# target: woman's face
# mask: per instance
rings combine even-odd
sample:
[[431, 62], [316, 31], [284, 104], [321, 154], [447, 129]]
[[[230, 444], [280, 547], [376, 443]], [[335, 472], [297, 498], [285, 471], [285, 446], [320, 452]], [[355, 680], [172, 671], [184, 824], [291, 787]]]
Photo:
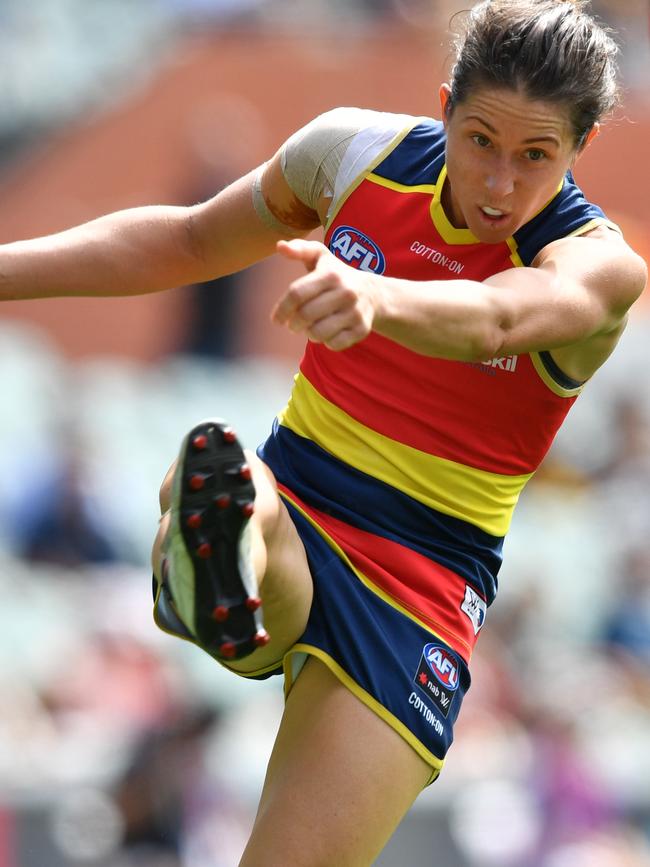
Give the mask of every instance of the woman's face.
[[[567, 110], [553, 103], [530, 99], [517, 90], [484, 88], [478, 90], [455, 108], [445, 122], [447, 133], [447, 180], [442, 199], [448, 217], [456, 228], [469, 228], [478, 240], [487, 243], [503, 242], [540, 211], [556, 193], [563, 178], [576, 156], [573, 132]], [[448, 85], [443, 85], [440, 92], [444, 119], [449, 90]]]

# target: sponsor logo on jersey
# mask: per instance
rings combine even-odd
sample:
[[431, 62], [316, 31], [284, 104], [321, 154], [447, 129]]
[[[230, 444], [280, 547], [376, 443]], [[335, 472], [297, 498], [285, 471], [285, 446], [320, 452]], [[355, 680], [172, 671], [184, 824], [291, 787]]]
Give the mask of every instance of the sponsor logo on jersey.
[[491, 376], [495, 376], [501, 371], [512, 373], [516, 373], [518, 358], [517, 354], [509, 356], [496, 358], [483, 362], [464, 362], [465, 364]]
[[437, 249], [422, 243], [418, 240], [414, 240], [410, 247], [411, 252], [426, 259], [434, 264], [439, 265], [443, 268], [447, 269], [454, 274], [460, 274], [464, 269], [464, 264], [456, 260], [449, 257]]
[[471, 622], [474, 630], [476, 636], [485, 622], [487, 610], [486, 603], [471, 586], [466, 585], [464, 601], [461, 605], [461, 610], [467, 615]]
[[459, 687], [459, 665], [454, 655], [447, 649], [437, 644], [431, 643], [425, 645], [415, 677], [414, 682], [435, 705], [446, 718], [450, 709], [454, 694]]
[[518, 359], [517, 355], [497, 358], [485, 362], [481, 362], [482, 365], [497, 370], [504, 370], [510, 372], [515, 372]]
[[360, 270], [373, 272], [377, 274], [384, 274], [386, 263], [384, 255], [375, 242], [359, 230], [349, 226], [339, 226], [330, 239], [329, 248], [331, 252], [347, 264]]

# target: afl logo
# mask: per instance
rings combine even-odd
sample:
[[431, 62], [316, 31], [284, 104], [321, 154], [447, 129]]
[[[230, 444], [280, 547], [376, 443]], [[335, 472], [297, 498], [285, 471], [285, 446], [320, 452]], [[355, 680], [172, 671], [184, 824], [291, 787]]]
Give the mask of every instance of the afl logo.
[[427, 644], [424, 649], [424, 656], [429, 668], [439, 682], [447, 689], [454, 692], [458, 688], [459, 682], [459, 672], [458, 665], [452, 654], [440, 646], [433, 644]]
[[349, 265], [360, 270], [373, 272], [377, 274], [383, 274], [386, 266], [384, 255], [376, 244], [365, 234], [350, 226], [339, 226], [333, 234], [330, 241], [329, 247], [332, 253]]

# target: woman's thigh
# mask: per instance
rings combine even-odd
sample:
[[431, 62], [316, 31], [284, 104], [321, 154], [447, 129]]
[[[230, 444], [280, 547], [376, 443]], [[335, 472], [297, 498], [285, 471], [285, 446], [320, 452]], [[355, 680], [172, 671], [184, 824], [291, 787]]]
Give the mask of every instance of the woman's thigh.
[[270, 762], [254, 828], [239, 867], [363, 867], [373, 862], [431, 775], [431, 769], [403, 738], [358, 699], [316, 658], [310, 657], [290, 692]]

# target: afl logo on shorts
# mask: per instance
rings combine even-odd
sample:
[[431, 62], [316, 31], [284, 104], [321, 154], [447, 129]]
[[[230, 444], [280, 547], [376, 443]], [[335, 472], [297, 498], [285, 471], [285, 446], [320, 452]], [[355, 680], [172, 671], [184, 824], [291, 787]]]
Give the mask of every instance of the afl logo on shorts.
[[458, 665], [452, 654], [440, 646], [432, 644], [427, 644], [424, 649], [424, 656], [430, 669], [441, 684], [447, 689], [453, 691], [457, 689], [459, 682], [459, 676]]
[[447, 717], [460, 682], [459, 664], [452, 652], [439, 644], [429, 643], [424, 646], [419, 666], [414, 678], [414, 682], [427, 696], [446, 718]]
[[331, 252], [347, 264], [360, 270], [373, 272], [377, 274], [383, 274], [386, 266], [385, 257], [377, 245], [365, 234], [350, 226], [339, 226], [332, 235], [329, 245]]

